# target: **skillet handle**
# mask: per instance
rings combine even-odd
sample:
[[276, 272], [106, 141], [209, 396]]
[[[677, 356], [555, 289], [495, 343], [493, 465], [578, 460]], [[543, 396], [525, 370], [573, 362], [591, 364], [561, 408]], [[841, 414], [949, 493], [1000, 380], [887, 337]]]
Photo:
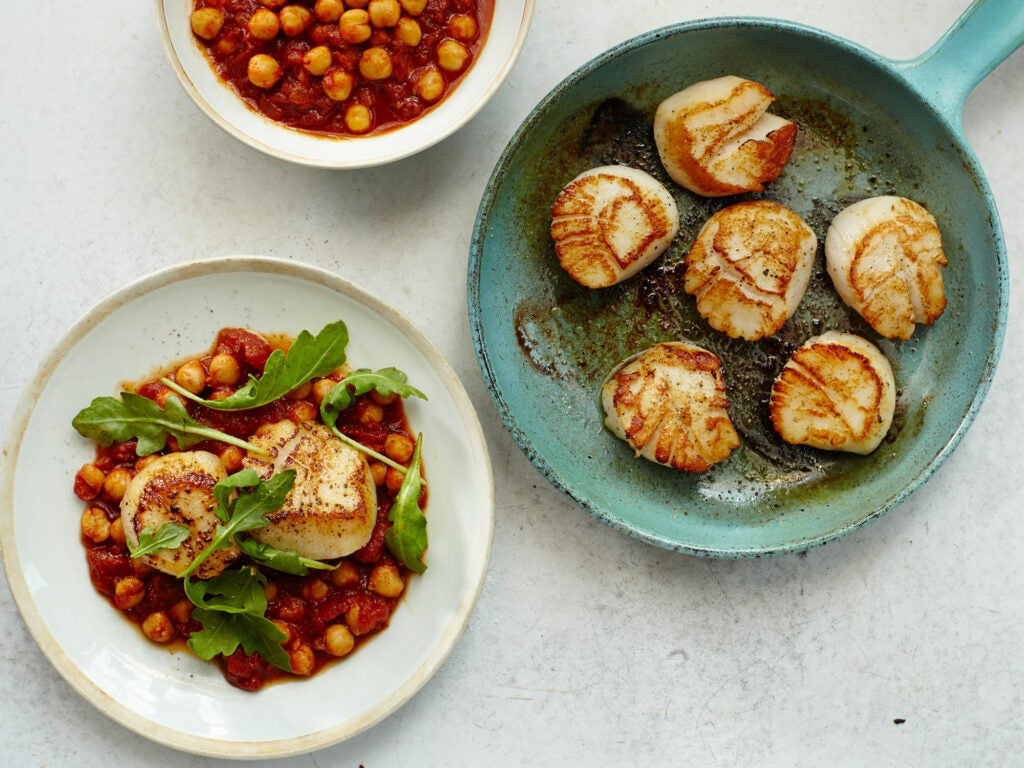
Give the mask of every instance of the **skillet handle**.
[[897, 67], [915, 90], [924, 96], [942, 114], [959, 129], [961, 125], [963, 108], [968, 95], [979, 82], [1024, 43], [1024, 0], [976, 0], [945, 34], [930, 48], [918, 57], [896, 63]]

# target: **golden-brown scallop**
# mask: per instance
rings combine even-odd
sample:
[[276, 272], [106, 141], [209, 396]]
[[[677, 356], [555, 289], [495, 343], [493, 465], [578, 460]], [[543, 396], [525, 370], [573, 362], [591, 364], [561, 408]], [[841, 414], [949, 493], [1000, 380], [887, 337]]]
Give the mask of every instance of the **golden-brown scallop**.
[[662, 184], [645, 172], [624, 166], [603, 166], [583, 172], [563, 188], [552, 206], [550, 231], [560, 264], [574, 280], [589, 288], [607, 287], [628, 279], [655, 260], [669, 247], [679, 228], [678, 210], [674, 198]]
[[874, 344], [857, 335], [835, 331], [830, 331], [810, 339], [795, 352], [774, 382], [770, 397], [770, 415], [774, 428], [786, 442], [823, 449], [866, 454], [876, 449], [892, 425], [895, 406], [895, 382], [889, 362]]
[[720, 361], [717, 356], [698, 346], [681, 342], [667, 342], [657, 344], [620, 364], [609, 375], [601, 389], [601, 399], [607, 428], [630, 445], [637, 455], [658, 463], [689, 472], [701, 472], [726, 459], [739, 444], [739, 438], [727, 412], [728, 403]]
[[[120, 504], [121, 518], [126, 540], [133, 547], [139, 543], [139, 534], [148, 527], [155, 533], [165, 522], [186, 525], [192, 533], [176, 548], [163, 550], [138, 558], [144, 563], [162, 572], [175, 576], [183, 572], [211, 541], [219, 521], [214, 511], [217, 505], [212, 493], [212, 487], [228, 475], [220, 460], [215, 454], [197, 450], [171, 453], [158, 457], [137, 473], [130, 481]], [[231, 546], [213, 553], [197, 569], [196, 576], [203, 579], [218, 575], [239, 556], [238, 550]]]
[[779, 176], [790, 157], [797, 133], [795, 124], [767, 111], [775, 96], [760, 83], [733, 76], [725, 76], [695, 84], [665, 99], [657, 108], [654, 120], [654, 136], [661, 160], [671, 178], [682, 186], [700, 195], [714, 197], [764, 189], [764, 184], [773, 181]]
[[909, 199], [893, 196], [882, 196], [863, 200], [848, 207], [836, 216], [829, 228], [825, 243], [827, 269], [839, 294], [845, 303], [857, 311], [882, 336], [907, 340], [912, 336], [917, 323], [934, 324], [947, 306], [941, 269], [948, 263], [942, 248], [940, 231], [934, 218], [923, 206]]
[[373, 530], [377, 511], [376, 488], [368, 462], [362, 453], [342, 442], [326, 427], [315, 422], [295, 422], [284, 420], [261, 428], [249, 441], [270, 453], [270, 461], [250, 454], [243, 461], [244, 466], [254, 468], [265, 479], [278, 472], [288, 469], [296, 470], [295, 484], [279, 511], [266, 514], [269, 524], [250, 533], [257, 541], [313, 559], [332, 559], [350, 554], [366, 544]]
[[685, 259], [684, 291], [695, 296], [698, 311], [712, 327], [734, 338], [755, 340], [775, 334], [795, 312], [809, 283], [817, 247], [817, 239], [813, 231], [797, 214], [780, 204], [765, 200], [738, 203], [716, 212], [702, 228]]

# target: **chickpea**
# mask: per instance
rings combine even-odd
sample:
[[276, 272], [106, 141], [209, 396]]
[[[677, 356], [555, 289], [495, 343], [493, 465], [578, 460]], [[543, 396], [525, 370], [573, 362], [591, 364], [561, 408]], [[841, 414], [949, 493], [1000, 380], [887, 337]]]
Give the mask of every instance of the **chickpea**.
[[214, 49], [219, 55], [228, 56], [234, 53], [237, 49], [237, 42], [232, 39], [218, 39], [214, 45]]
[[197, 394], [205, 388], [206, 384], [206, 372], [201, 363], [197, 360], [192, 360], [179, 367], [174, 374], [174, 379], [177, 384], [186, 390], [193, 394]]
[[401, 486], [405, 476], [405, 472], [396, 469], [392, 467], [388, 467], [386, 471], [384, 484], [387, 491], [392, 495], [397, 494]]
[[144, 619], [141, 626], [144, 633], [150, 640], [159, 643], [165, 643], [169, 641], [174, 637], [175, 629], [168, 615], [162, 611], [158, 611], [150, 614]]
[[431, 68], [419, 77], [413, 86], [413, 93], [424, 101], [429, 102], [435, 101], [443, 95], [445, 86], [445, 82], [443, 77], [438, 70]]
[[266, 54], [256, 54], [249, 59], [248, 68], [248, 77], [251, 83], [259, 88], [266, 89], [272, 88], [280, 79], [283, 75], [283, 70], [280, 65], [273, 57]]
[[326, 652], [334, 656], [339, 657], [344, 656], [351, 652], [355, 645], [355, 638], [350, 629], [344, 625], [340, 624], [332, 624], [327, 627], [324, 637], [324, 645]]
[[311, 11], [304, 6], [296, 5], [287, 5], [279, 11], [279, 16], [281, 29], [284, 34], [289, 37], [297, 37], [307, 30], [311, 24], [313, 19]]
[[356, 44], [364, 42], [370, 37], [371, 31], [368, 14], [365, 10], [357, 9], [352, 9], [344, 12], [339, 21], [339, 30], [342, 40], [347, 43]]
[[324, 45], [320, 45], [309, 50], [303, 57], [303, 65], [308, 72], [316, 77], [324, 74], [328, 70], [332, 63], [332, 57], [330, 49]]
[[139, 579], [142, 579], [148, 576], [154, 572], [153, 568], [141, 559], [133, 558], [131, 560], [131, 565], [134, 576]]
[[390, 458], [397, 462], [404, 464], [408, 463], [411, 458], [415, 448], [415, 443], [412, 438], [400, 433], [389, 433], [385, 439], [384, 448], [384, 453]]
[[411, 47], [418, 45], [422, 38], [422, 31], [418, 22], [414, 19], [403, 16], [398, 20], [394, 33], [395, 39]]
[[205, 40], [211, 40], [217, 36], [223, 27], [224, 19], [222, 11], [217, 8], [203, 8], [193, 12], [190, 17], [190, 22], [193, 32], [199, 37]]
[[[322, 378], [313, 383], [311, 395], [313, 400], [317, 405], [321, 404], [323, 400], [338, 382], [332, 379], [326, 378]], [[351, 89], [352, 78], [348, 75], [349, 86]]]
[[279, 592], [279, 588], [273, 582], [268, 582], [264, 588], [264, 595], [268, 603], [272, 602], [277, 599]]
[[315, 421], [319, 414], [319, 410], [314, 404], [307, 401], [297, 401], [292, 404], [288, 410], [289, 417], [292, 421], [299, 422], [308, 422]]
[[[238, 383], [241, 378], [241, 369], [236, 359], [231, 354], [217, 354], [211, 358], [209, 365], [209, 376], [210, 382], [216, 385], [232, 385]], [[278, 64], [271, 57], [267, 56], [275, 65]]]
[[313, 672], [315, 665], [315, 656], [311, 647], [307, 644], [301, 643], [289, 652], [290, 662], [293, 673], [297, 675], [308, 675]]
[[154, 401], [163, 408], [166, 408], [169, 400], [177, 400], [179, 405], [184, 409], [184, 402], [178, 394], [167, 388], [165, 388], [159, 392]]
[[313, 13], [318, 20], [325, 23], [333, 23], [338, 21], [344, 10], [344, 6], [341, 0], [316, 0]]
[[255, 11], [247, 23], [247, 28], [250, 34], [257, 39], [266, 41], [271, 40], [277, 36], [280, 28], [280, 24], [277, 14], [265, 8], [262, 8]]
[[392, 64], [391, 57], [383, 47], [370, 47], [365, 50], [359, 60], [359, 72], [366, 78], [370, 80], [384, 80], [392, 75]]
[[461, 41], [471, 41], [477, 36], [477, 25], [476, 21], [473, 17], [466, 14], [455, 14], [449, 20], [447, 27], [447, 31], [450, 36]]
[[398, 597], [404, 589], [405, 585], [397, 566], [391, 563], [386, 562], [376, 565], [370, 575], [368, 585], [369, 589], [382, 597], [393, 598]]
[[312, 382], [308, 381], [286, 394], [287, 399], [304, 399], [308, 397], [312, 389]]
[[126, 538], [124, 530], [122, 518], [119, 516], [110, 522], [109, 535], [110, 539], [121, 546], [125, 546], [126, 542]]
[[118, 467], [112, 470], [105, 479], [103, 488], [104, 494], [110, 501], [119, 503], [123, 497], [131, 480], [131, 473], [127, 469]]
[[412, 16], [419, 16], [423, 11], [426, 5], [427, 0], [399, 0], [403, 10], [408, 14]]
[[321, 600], [328, 594], [329, 588], [325, 582], [319, 579], [312, 579], [303, 584], [302, 589], [302, 595], [304, 599], [311, 600]]
[[287, 0], [260, 0], [261, 4], [268, 8], [275, 10], [280, 8], [286, 4]]
[[385, 27], [394, 27], [397, 23], [401, 15], [401, 9], [398, 0], [370, 0], [367, 8], [370, 20], [373, 26], [380, 28]]
[[360, 576], [358, 568], [352, 563], [344, 559], [331, 573], [329, 577], [332, 585], [339, 588], [342, 588], [355, 585], [360, 581]]
[[372, 116], [369, 108], [361, 104], [353, 104], [348, 107], [345, 114], [344, 119], [347, 128], [354, 133], [363, 133], [370, 129], [372, 125]]
[[229, 475], [239, 471], [243, 468], [243, 460], [247, 455], [245, 450], [237, 446], [229, 445], [222, 450], [219, 455], [222, 463]]
[[145, 598], [146, 591], [144, 583], [138, 578], [134, 576], [128, 576], [116, 581], [115, 588], [114, 601], [116, 606], [120, 609], [125, 610], [135, 607]]
[[365, 424], [379, 424], [383, 419], [384, 412], [381, 406], [371, 402], [365, 404], [359, 418], [360, 423]]
[[89, 463], [82, 466], [76, 474], [74, 484], [75, 494], [82, 500], [90, 500], [95, 498], [99, 494], [103, 487], [105, 480], [105, 473], [93, 464]]
[[370, 463], [370, 469], [373, 480], [376, 486], [380, 486], [385, 483], [386, 477], [387, 466], [381, 462], [375, 461]]
[[83, 513], [81, 520], [81, 531], [83, 535], [96, 543], [100, 543], [108, 539], [110, 532], [110, 522], [107, 517], [105, 510], [101, 507], [95, 506], [88, 506]]
[[186, 624], [191, 620], [193, 605], [189, 599], [181, 599], [172, 605], [168, 610], [168, 614], [172, 621], [182, 625]]
[[385, 395], [380, 394], [377, 390], [372, 390], [369, 395], [371, 400], [375, 403], [384, 406], [390, 405], [399, 399], [399, 395], [395, 392]]
[[439, 44], [437, 48], [437, 58], [440, 68], [449, 72], [458, 72], [464, 67], [469, 57], [469, 51], [465, 46], [454, 40], [446, 39]]
[[146, 456], [137, 458], [134, 464], [134, 468], [137, 473], [150, 464], [154, 462], [160, 458], [160, 455], [154, 453]]
[[277, 629], [283, 633], [284, 639], [280, 642], [284, 646], [288, 645], [292, 640], [293, 636], [291, 625], [281, 620], [273, 620], [273, 623]]

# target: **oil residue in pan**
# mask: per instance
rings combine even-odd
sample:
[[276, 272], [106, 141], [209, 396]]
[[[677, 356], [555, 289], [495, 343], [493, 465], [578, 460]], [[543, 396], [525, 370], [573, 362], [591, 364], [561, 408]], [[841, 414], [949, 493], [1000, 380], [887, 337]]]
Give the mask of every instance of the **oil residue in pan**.
[[[772, 428], [767, 409], [771, 386], [786, 360], [806, 339], [830, 329], [850, 331], [871, 339], [886, 352], [889, 345], [838, 298], [824, 267], [823, 242], [829, 223], [844, 206], [865, 196], [896, 193], [897, 183], [883, 177], [852, 149], [856, 144], [871, 140], [822, 103], [780, 99], [774, 111], [799, 123], [800, 132], [793, 156], [782, 177], [765, 192], [717, 199], [701, 198], [673, 184], [663, 169], [653, 140], [652, 115], [618, 98], [601, 103], [565, 134], [566, 142], [546, 171], [534, 174], [531, 202], [521, 210], [529, 222], [531, 253], [548, 285], [516, 307], [514, 321], [520, 348], [537, 371], [595, 392], [608, 371], [621, 360], [661, 340], [684, 339], [708, 348], [722, 360], [733, 421], [741, 436], [743, 449], [735, 454], [739, 477], [713, 471], [706, 484], [722, 486], [705, 492], [727, 494], [729, 488], [750, 481], [759, 486], [793, 485], [821, 476], [848, 457], [784, 443]], [[735, 340], [711, 329], [696, 311], [695, 302], [682, 288], [685, 253], [705, 221], [716, 211], [741, 199], [772, 198], [800, 214], [817, 234], [820, 247], [809, 286], [797, 312], [775, 336], [755, 342]], [[680, 211], [681, 230], [665, 255], [639, 275], [619, 285], [597, 291], [580, 288], [558, 268], [546, 227], [549, 204], [572, 175], [587, 168], [619, 164], [646, 170], [673, 191]], [[903, 426], [903, 398], [898, 398], [897, 415], [887, 440], [893, 440]]]

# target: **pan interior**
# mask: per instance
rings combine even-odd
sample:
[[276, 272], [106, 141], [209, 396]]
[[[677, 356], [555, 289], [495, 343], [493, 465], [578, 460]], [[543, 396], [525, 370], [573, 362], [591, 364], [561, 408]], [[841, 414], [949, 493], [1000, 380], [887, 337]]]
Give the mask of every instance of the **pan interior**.
[[[644, 36], [604, 55], [564, 81], [529, 117], [501, 157], [480, 207], [470, 260], [469, 289], [471, 323], [479, 361], [503, 419], [521, 448], [551, 482], [598, 517], [654, 544], [698, 554], [741, 556], [797, 550], [829, 540], [887, 511], [920, 485], [955, 445], [986, 391], [998, 351], [1007, 281], [998, 224], [975, 160], [947, 123], [901, 81], [885, 60], [811, 30], [749, 21], [715, 25], [685, 25]], [[796, 316], [774, 338], [754, 343], [732, 340], [706, 326], [681, 286], [681, 261], [698, 229], [712, 212], [745, 197], [766, 197], [789, 207], [806, 219], [820, 240], [815, 276]], [[723, 360], [733, 419], [743, 442], [730, 459], [705, 475], [691, 476], [635, 459], [628, 447], [603, 428], [596, 394], [602, 380], [617, 362], [659, 340], [686, 339], [711, 349]], [[949, 307], [932, 328], [919, 327], [908, 343], [881, 339], [838, 299], [825, 272], [822, 245], [830, 219], [851, 201], [879, 194], [900, 194], [924, 204], [939, 221], [949, 265], [944, 274]], [[650, 129], [659, 101], [694, 82], [732, 73], [761, 82], [778, 97], [772, 111], [798, 122], [801, 131], [788, 169], [764, 194], [711, 200], [697, 197], [673, 184], [660, 165]], [[884, 444], [867, 458], [786, 446], [772, 431], [765, 407], [770, 384], [790, 353], [805, 339], [830, 328], [852, 330], [876, 342], [892, 363], [899, 390], [896, 422]], [[582, 170], [603, 164], [626, 164], [647, 170], [674, 192], [682, 216], [681, 232], [666, 255], [638, 276], [612, 289], [589, 291], [572, 282], [558, 266], [548, 232], [550, 206], [561, 187]]]

